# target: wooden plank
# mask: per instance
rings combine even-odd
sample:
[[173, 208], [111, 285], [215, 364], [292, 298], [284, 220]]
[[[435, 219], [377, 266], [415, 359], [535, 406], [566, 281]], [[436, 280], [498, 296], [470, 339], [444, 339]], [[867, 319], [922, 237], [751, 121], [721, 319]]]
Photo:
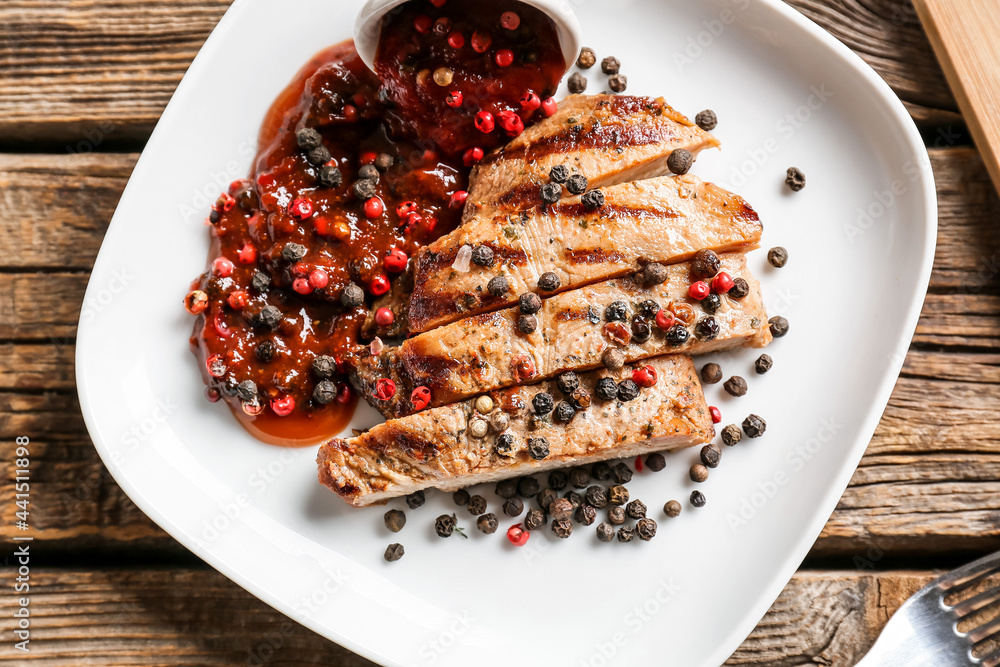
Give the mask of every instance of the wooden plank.
[[[152, 655], [160, 666], [184, 665], [229, 666], [237, 664], [312, 665], [336, 665], [340, 667], [366, 667], [372, 664], [279, 614], [214, 571], [202, 569], [149, 569], [114, 571], [84, 571], [31, 568], [32, 652], [15, 656], [11, 640], [0, 645], [0, 661], [16, 657], [24, 664], [118, 667], [148, 665]], [[730, 666], [764, 665], [783, 667], [811, 664], [849, 667], [867, 650], [888, 618], [906, 598], [935, 576], [927, 571], [870, 574], [842, 571], [823, 572], [807, 571], [796, 574], [766, 616], [726, 664]], [[0, 633], [11, 638], [16, 595], [0, 597]]]
[[974, 0], [915, 0], [914, 5], [966, 121], [996, 186], [1000, 190], [1000, 129], [994, 120], [1000, 115], [1000, 52], [994, 47], [1000, 39], [1000, 6], [994, 3], [984, 3]]
[[[61, 0], [7, 0], [0, 4], [0, 144], [13, 146], [43, 143], [58, 152], [87, 153], [96, 150], [144, 142], [194, 55], [228, 6], [228, 0], [100, 0], [76, 4]], [[908, 0], [789, 0], [792, 5], [838, 37], [867, 60], [904, 100], [916, 121], [926, 126], [961, 123], [954, 101]]]

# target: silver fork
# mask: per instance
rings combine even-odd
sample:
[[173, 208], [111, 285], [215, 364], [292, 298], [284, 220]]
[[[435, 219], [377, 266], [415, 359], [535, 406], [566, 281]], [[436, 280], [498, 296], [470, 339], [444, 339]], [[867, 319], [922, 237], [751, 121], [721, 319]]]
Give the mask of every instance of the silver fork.
[[868, 654], [857, 663], [857, 667], [997, 667], [1000, 663], [1000, 648], [980, 659], [971, 655], [974, 645], [1000, 632], [1000, 615], [968, 632], [959, 632], [958, 622], [994, 602], [1000, 601], [1000, 584], [952, 605], [945, 604], [945, 598], [969, 588], [987, 577], [1000, 571], [1000, 551], [950, 572], [930, 583], [908, 599], [888, 622]]

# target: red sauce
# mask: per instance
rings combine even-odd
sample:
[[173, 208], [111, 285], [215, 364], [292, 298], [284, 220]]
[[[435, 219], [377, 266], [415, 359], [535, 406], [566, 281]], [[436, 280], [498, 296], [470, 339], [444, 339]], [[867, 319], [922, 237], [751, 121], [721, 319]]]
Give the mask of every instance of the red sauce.
[[[485, 148], [504, 143], [508, 134], [499, 130], [488, 136], [471, 126], [474, 106], [446, 107], [439, 91], [426, 92], [421, 71], [438, 62], [454, 69], [452, 89], [467, 91], [465, 100], [482, 99], [483, 107], [510, 112], [527, 87], [548, 96], [564, 72], [554, 26], [542, 13], [507, 0], [486, 6], [473, 0], [451, 0], [440, 10], [426, 0], [415, 0], [386, 22], [381, 37], [378, 67], [382, 82], [364, 66], [350, 41], [317, 53], [278, 97], [261, 125], [258, 153], [249, 179], [234, 182], [214, 206], [209, 219], [212, 237], [210, 268], [190, 288], [202, 301], [189, 310], [198, 314], [190, 344], [197, 356], [210, 400], [224, 400], [244, 426], [258, 439], [280, 445], [308, 445], [330, 437], [348, 424], [358, 400], [346, 379], [352, 357], [365, 343], [360, 332], [376, 297], [372, 286], [389, 286], [400, 279], [399, 250], [407, 257], [459, 224], [461, 209], [449, 205], [453, 195], [466, 189], [469, 170], [461, 155], [473, 137]], [[469, 47], [444, 51], [449, 36], [417, 32], [411, 16], [429, 12], [439, 19], [448, 9], [453, 17], [453, 30], [492, 30], [494, 47], [481, 55]], [[382, 162], [372, 199], [358, 200], [353, 187], [363, 166], [379, 153], [392, 157], [391, 167]], [[304, 128], [316, 129], [331, 157], [325, 164], [313, 165], [295, 135]], [[351, 282], [364, 289], [364, 302], [355, 308], [341, 305], [341, 294]], [[501, 13], [516, 7], [521, 18], [518, 31], [499, 27]], [[312, 365], [320, 356], [336, 359], [336, 371], [320, 379]], [[499, 70], [491, 55], [498, 48], [512, 49], [516, 63]], [[336, 399], [321, 403], [313, 393], [324, 379], [336, 388]], [[336, 166], [342, 177], [340, 185], [321, 184], [320, 169]], [[411, 202], [415, 216], [397, 214], [397, 205]], [[403, 61], [393, 64], [384, 55], [398, 49]], [[289, 244], [306, 254], [297, 260], [287, 251]], [[521, 112], [522, 121], [529, 124], [540, 114]]]

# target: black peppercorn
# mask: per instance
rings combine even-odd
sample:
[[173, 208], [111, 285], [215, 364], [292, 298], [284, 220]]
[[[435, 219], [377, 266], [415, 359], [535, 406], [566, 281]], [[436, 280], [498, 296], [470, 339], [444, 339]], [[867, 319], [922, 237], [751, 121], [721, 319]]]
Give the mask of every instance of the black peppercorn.
[[596, 383], [595, 393], [601, 400], [608, 401], [616, 400], [618, 392], [618, 384], [611, 378], [602, 378]]
[[528, 451], [531, 458], [535, 460], [540, 460], [545, 459], [550, 453], [548, 441], [543, 437], [532, 437], [527, 440], [528, 446]]
[[314, 388], [312, 395], [313, 400], [320, 405], [327, 405], [337, 398], [337, 387], [331, 380], [321, 380]]
[[649, 340], [652, 334], [652, 330], [646, 319], [637, 316], [633, 318], [631, 326], [632, 341], [638, 344], [642, 344]]
[[271, 362], [276, 352], [276, 347], [273, 341], [269, 340], [263, 340], [255, 349], [255, 355], [260, 362], [265, 363]]
[[691, 263], [691, 272], [697, 278], [705, 280], [713, 277], [721, 270], [721, 262], [718, 256], [714, 251], [707, 249], [701, 249], [694, 256]]
[[335, 165], [324, 165], [319, 168], [317, 175], [317, 180], [322, 187], [331, 188], [341, 187], [343, 181], [343, 177], [339, 168]]
[[568, 191], [574, 195], [581, 195], [586, 192], [588, 185], [588, 180], [585, 176], [578, 174], [568, 177], [565, 185]]
[[570, 490], [565, 493], [563, 497], [571, 502], [572, 506], [575, 508], [580, 506], [583, 502], [583, 496], [574, 490]]
[[594, 479], [601, 481], [606, 481], [612, 478], [613, 473], [609, 464], [605, 461], [596, 462], [592, 467], [591, 472]]
[[522, 499], [515, 497], [506, 500], [503, 506], [503, 512], [510, 517], [516, 517], [520, 515], [524, 508]]
[[765, 374], [773, 367], [773, 360], [768, 354], [762, 354], [755, 362], [755, 370], [757, 374]]
[[750, 414], [742, 423], [743, 430], [749, 438], [755, 438], [760, 437], [766, 431], [766, 422], [760, 417], [754, 414]]
[[667, 164], [668, 169], [674, 174], [681, 175], [688, 173], [694, 161], [693, 156], [687, 149], [679, 148], [672, 151], [668, 157]]
[[717, 125], [717, 117], [714, 111], [707, 109], [700, 112], [696, 115], [695, 122], [702, 130], [709, 131], [713, 130]]
[[398, 543], [393, 543], [388, 546], [384, 554], [384, 559], [389, 562], [393, 562], [399, 560], [404, 554], [404, 547]]
[[534, 497], [540, 509], [547, 510], [552, 503], [559, 498], [558, 493], [554, 490], [550, 488], [542, 489], [542, 490]]
[[645, 518], [647, 509], [644, 503], [639, 500], [632, 500], [625, 507], [626, 514], [629, 518], [636, 519]]
[[609, 77], [608, 85], [612, 92], [617, 93], [626, 92], [628, 80], [627, 76], [622, 74], [617, 74]]
[[618, 529], [617, 536], [618, 541], [624, 543], [629, 542], [633, 539], [635, 535], [635, 531], [634, 527], [628, 526], [622, 526]]
[[700, 374], [702, 381], [706, 384], [716, 384], [721, 380], [723, 375], [721, 367], [716, 363], [707, 363], [701, 370]]
[[587, 192], [583, 195], [581, 201], [587, 210], [596, 210], [602, 208], [605, 204], [605, 194], [599, 189], [595, 189]]
[[260, 293], [267, 291], [270, 287], [271, 281], [270, 277], [266, 274], [258, 270], [256, 270], [251, 280], [251, 285], [253, 289]]
[[548, 478], [548, 486], [552, 489], [557, 491], [565, 488], [568, 483], [568, 476], [564, 470], [555, 470], [550, 472]]
[[628, 306], [626, 302], [622, 301], [614, 301], [605, 308], [604, 317], [606, 321], [620, 321], [626, 319]]
[[608, 520], [613, 525], [620, 525], [624, 523], [626, 518], [624, 508], [620, 506], [612, 506], [608, 511]]
[[251, 380], [246, 380], [238, 383], [236, 386], [236, 394], [242, 401], [249, 401], [253, 399], [257, 396], [257, 388], [255, 383]]
[[517, 481], [514, 479], [506, 479], [498, 482], [495, 488], [495, 493], [502, 498], [511, 498], [515, 496], [517, 492]]
[[498, 519], [495, 513], [487, 513], [480, 516], [477, 520], [477, 527], [483, 534], [494, 534], [498, 527]]
[[381, 172], [387, 171], [394, 163], [394, 157], [387, 153], [381, 153], [377, 155], [374, 165], [377, 170]]
[[542, 300], [538, 295], [532, 292], [527, 292], [519, 295], [519, 308], [522, 313], [528, 315], [532, 315], [538, 312], [542, 306]]
[[596, 511], [594, 507], [588, 504], [583, 504], [574, 511], [574, 519], [580, 524], [588, 526], [593, 524], [596, 519]]
[[749, 292], [749, 285], [746, 280], [740, 277], [733, 278], [734, 285], [727, 294], [730, 298], [737, 299], [743, 299]]
[[397, 509], [393, 509], [386, 512], [384, 516], [384, 523], [387, 529], [394, 533], [399, 532], [405, 525], [406, 521], [406, 517], [405, 513]]
[[608, 492], [608, 501], [613, 505], [623, 505], [627, 503], [629, 499], [629, 493], [626, 487], [620, 484], [618, 484], [611, 487]]
[[457, 522], [455, 514], [449, 515], [445, 515], [440, 515], [435, 521], [434, 527], [437, 535], [443, 538], [451, 537]]
[[322, 144], [322, 138], [318, 131], [313, 128], [301, 128], [296, 133], [296, 141], [299, 148], [305, 151], [314, 149]]
[[603, 59], [601, 65], [603, 74], [612, 75], [616, 74], [620, 71], [621, 63], [616, 57], [610, 56]]
[[690, 497], [690, 501], [693, 506], [699, 508], [704, 507], [706, 503], [706, 499], [705, 495], [701, 492], [696, 490], [691, 493]]
[[588, 487], [591, 477], [590, 471], [584, 467], [576, 467], [570, 470], [570, 482], [574, 488], [580, 489]]
[[526, 335], [529, 335], [533, 333], [537, 330], [538, 324], [537, 318], [533, 315], [523, 315], [523, 314], [518, 317], [517, 327], [520, 332]]
[[596, 62], [596, 54], [593, 49], [587, 47], [583, 47], [576, 63], [579, 68], [586, 69], [593, 67]]
[[689, 340], [690, 336], [689, 332], [685, 326], [681, 324], [676, 324], [669, 329], [668, 329], [665, 335], [666, 342], [673, 347], [678, 347], [684, 344]]
[[626, 484], [632, 480], [633, 476], [632, 470], [625, 462], [617, 462], [612, 469], [612, 475], [618, 484]]
[[700, 457], [702, 464], [709, 468], [717, 468], [721, 460], [721, 451], [715, 444], [708, 444], [703, 447], [700, 452]]
[[304, 245], [296, 243], [286, 243], [281, 252], [282, 259], [291, 263], [297, 262], [305, 257], [308, 251], [308, 249]]
[[491, 296], [498, 297], [502, 296], [510, 289], [507, 279], [503, 276], [496, 276], [490, 280], [487, 285], [487, 289]]
[[610, 542], [614, 537], [614, 528], [608, 522], [602, 522], [596, 529], [598, 539], [602, 542]]
[[263, 307], [256, 318], [256, 326], [271, 329], [275, 328], [281, 319], [281, 312], [274, 306], [268, 305]]
[[567, 518], [565, 519], [557, 519], [552, 522], [552, 532], [558, 537], [562, 539], [568, 538], [572, 532], [572, 522]]
[[787, 262], [788, 256], [787, 250], [783, 247], [773, 247], [768, 251], [767, 258], [770, 264], [777, 268], [783, 268]]
[[570, 371], [560, 374], [557, 378], [557, 387], [565, 394], [570, 394], [579, 387], [579, 378], [574, 372]]
[[560, 184], [564, 183], [570, 177], [569, 169], [563, 165], [554, 165], [549, 172], [549, 177], [552, 182]]
[[656, 534], [657, 526], [656, 522], [652, 519], [644, 517], [637, 522], [636, 527], [636, 532], [640, 539], [644, 541], [650, 541]]
[[571, 517], [575, 508], [574, 504], [567, 498], [556, 498], [547, 507], [549, 515], [554, 519], [559, 520], [567, 519]]
[[545, 513], [539, 509], [530, 509], [526, 515], [523, 524], [527, 530], [536, 530], [546, 525], [547, 521]]
[[771, 334], [775, 338], [781, 338], [787, 334], [789, 327], [789, 321], [785, 318], [780, 316], [776, 316], [769, 319], [769, 326]]
[[730, 424], [723, 428], [721, 435], [723, 443], [729, 446], [733, 446], [740, 442], [742, 435], [740, 428], [734, 424]]
[[540, 191], [540, 197], [543, 203], [551, 205], [556, 203], [562, 198], [562, 186], [558, 183], [548, 183], [541, 186]]
[[536, 478], [529, 476], [518, 478], [518, 494], [522, 497], [526, 498], [534, 496], [539, 492], [540, 484]]
[[478, 266], [489, 267], [493, 265], [495, 257], [494, 252], [490, 247], [483, 245], [478, 245], [473, 249], [472, 258], [472, 262]]
[[711, 293], [701, 301], [701, 305], [704, 310], [709, 313], [716, 313], [721, 307], [722, 303], [721, 298], [718, 294]]
[[361, 167], [358, 172], [359, 179], [371, 181], [373, 184], [378, 185], [380, 178], [380, 174], [378, 169], [372, 164], [368, 164]]
[[364, 303], [364, 291], [357, 285], [352, 282], [347, 284], [342, 291], [340, 297], [340, 301], [343, 306], [347, 308], [353, 308], [359, 306]]
[[545, 392], [541, 392], [532, 397], [532, 406], [533, 410], [536, 415], [545, 415], [551, 412], [554, 407], [554, 400], [551, 394]]
[[633, 400], [638, 397], [640, 390], [639, 386], [631, 379], [625, 379], [618, 385], [617, 398], [623, 402], [627, 402]]
[[567, 80], [568, 89], [571, 94], [579, 94], [584, 92], [587, 87], [587, 79], [580, 72], [575, 72]]
[[704, 317], [697, 322], [695, 326], [695, 334], [698, 339], [705, 341], [714, 339], [719, 335], [720, 327], [716, 319], [712, 317]]
[[588, 487], [585, 496], [585, 501], [594, 508], [601, 509], [608, 505], [608, 498], [606, 489], [604, 487], [597, 485]]
[[692, 481], [697, 483], [701, 483], [707, 480], [709, 475], [709, 472], [707, 467], [701, 464], [694, 464], [689, 471], [689, 476]]
[[748, 387], [745, 379], [739, 376], [732, 376], [723, 385], [726, 392], [735, 397], [740, 397], [746, 395]]
[[406, 496], [406, 504], [411, 509], [415, 509], [421, 506], [425, 503], [425, 493], [421, 489]]
[[505, 433], [498, 436], [494, 444], [494, 448], [498, 455], [505, 457], [510, 457], [515, 453], [516, 443], [514, 436], [507, 433]]
[[355, 182], [352, 188], [352, 191], [355, 198], [361, 201], [366, 201], [376, 195], [376, 184], [372, 181], [367, 179], [363, 179]]
[[637, 308], [639, 314], [646, 318], [654, 318], [661, 309], [658, 303], [653, 300], [649, 299], [641, 302], [640, 303]]
[[659, 453], [652, 453], [647, 456], [645, 460], [645, 466], [654, 472], [658, 472], [664, 469], [666, 465], [665, 457]]
[[487, 507], [487, 501], [482, 495], [472, 495], [468, 502], [467, 508], [470, 514], [478, 516], [484, 513]]
[[801, 190], [805, 187], [805, 176], [802, 171], [795, 167], [792, 167], [786, 170], [786, 178], [785, 182], [792, 191], [797, 192]]
[[664, 504], [664, 513], [669, 517], [673, 518], [679, 516], [682, 510], [681, 504], [676, 500], [671, 500]]
[[324, 146], [320, 145], [306, 152], [307, 161], [311, 164], [315, 166], [323, 165], [330, 161], [332, 156], [329, 150]]
[[453, 501], [456, 505], [463, 506], [467, 505], [469, 503], [470, 495], [467, 490], [461, 489], [453, 492], [452, 497]]
[[539, 277], [537, 285], [539, 289], [545, 292], [552, 292], [556, 290], [562, 285], [558, 275], [552, 272], [545, 272]]
[[571, 420], [577, 411], [572, 404], [567, 401], [562, 401], [555, 407], [555, 419], [560, 422], [567, 422]]

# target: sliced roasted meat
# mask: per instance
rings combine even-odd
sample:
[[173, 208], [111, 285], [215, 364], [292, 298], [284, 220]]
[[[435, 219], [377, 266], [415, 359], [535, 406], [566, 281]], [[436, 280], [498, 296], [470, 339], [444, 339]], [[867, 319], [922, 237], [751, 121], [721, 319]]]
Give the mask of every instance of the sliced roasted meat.
[[591, 189], [666, 174], [666, 161], [673, 149], [684, 148], [696, 156], [702, 149], [718, 146], [718, 141], [665, 103], [662, 98], [604, 95], [575, 95], [563, 101], [555, 115], [531, 127], [509, 143], [490, 154], [474, 169], [470, 177], [470, 190], [463, 219], [468, 220], [488, 210], [508, 208], [518, 210], [540, 203], [540, 187], [549, 181], [551, 167], [564, 165], [570, 173], [587, 176]]
[[[570, 396], [563, 396], [554, 381], [506, 389], [489, 394], [489, 406], [482, 397], [424, 411], [404, 418], [387, 421], [354, 438], [333, 440], [321, 448], [318, 455], [319, 479], [352, 505], [363, 506], [430, 487], [451, 491], [473, 484], [565, 466], [692, 446], [710, 441], [715, 431], [691, 358], [672, 354], [648, 362], [657, 376], [652, 387], [638, 389], [631, 379], [633, 368], [627, 365], [614, 375], [603, 369], [578, 376], [579, 388]], [[617, 399], [603, 400], [610, 388], [607, 381], [599, 387], [598, 380], [611, 377], [620, 381]], [[548, 399], [533, 400], [540, 393], [548, 393], [556, 407], [546, 412]], [[536, 404], [543, 407], [536, 415]], [[574, 409], [562, 407], [564, 401]]]
[[[518, 306], [467, 318], [407, 339], [401, 345], [358, 359], [351, 379], [356, 389], [388, 418], [399, 417], [416, 411], [410, 397], [417, 386], [429, 389], [430, 402], [420, 408], [447, 404], [484, 392], [552, 377], [567, 370], [580, 371], [599, 367], [607, 349], [620, 350], [626, 363], [679, 351], [693, 356], [739, 346], [763, 347], [771, 341], [766, 310], [757, 280], [749, 273], [744, 253], [721, 254], [721, 272], [747, 282], [747, 293], [739, 299], [722, 294], [714, 313], [715, 297], [701, 303], [687, 296], [693, 278], [689, 262], [665, 267], [666, 281], [657, 285], [644, 285], [642, 274], [633, 274], [569, 291], [542, 301], [540, 310], [527, 317]], [[384, 402], [374, 396], [378, 379], [393, 379], [396, 393]], [[712, 317], [718, 328], [695, 333], [697, 320]], [[666, 330], [657, 325], [657, 311], [667, 308], [659, 323], [682, 328], [684, 333]]]
[[[700, 249], [728, 252], [757, 247], [763, 227], [746, 200], [691, 175], [658, 178], [616, 185], [605, 189], [603, 206], [592, 211], [578, 197], [566, 198], [555, 204], [491, 218], [476, 217], [423, 249], [416, 257], [415, 284], [407, 313], [411, 332], [422, 332], [472, 314], [496, 310], [511, 305], [520, 293], [527, 291], [550, 294], [630, 273], [648, 262], [675, 263], [685, 261]], [[558, 286], [547, 291], [539, 287], [539, 276], [554, 272]], [[472, 262], [455, 261], [464, 245], [472, 252]], [[484, 257], [492, 261], [475, 261]]]

